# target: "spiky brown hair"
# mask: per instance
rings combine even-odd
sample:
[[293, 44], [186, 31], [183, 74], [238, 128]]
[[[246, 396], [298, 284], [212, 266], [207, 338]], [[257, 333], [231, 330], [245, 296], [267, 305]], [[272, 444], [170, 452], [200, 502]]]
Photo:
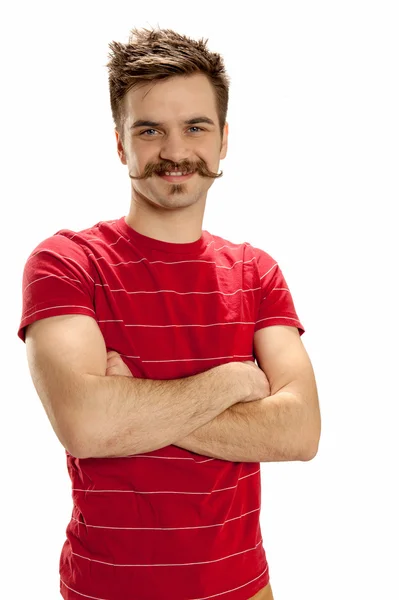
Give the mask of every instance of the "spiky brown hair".
[[123, 125], [124, 121], [123, 106], [123, 98], [129, 90], [141, 84], [145, 84], [153, 80], [160, 80], [179, 75], [185, 76], [196, 73], [201, 73], [207, 76], [214, 89], [221, 135], [225, 126], [228, 104], [230, 79], [226, 72], [223, 60], [219, 54], [211, 52], [206, 48], [208, 40], [202, 39], [198, 41], [177, 33], [170, 29], [155, 29], [151, 30], [134, 28], [130, 31], [129, 42], [125, 44], [114, 41], [108, 44], [111, 51], [108, 55], [109, 85], [111, 109], [114, 122], [119, 134], [123, 137]]

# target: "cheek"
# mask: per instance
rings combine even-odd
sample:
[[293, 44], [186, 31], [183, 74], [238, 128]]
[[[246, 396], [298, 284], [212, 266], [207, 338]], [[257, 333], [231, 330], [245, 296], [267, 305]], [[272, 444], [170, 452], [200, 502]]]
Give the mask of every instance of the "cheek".
[[149, 164], [155, 164], [159, 163], [159, 159], [156, 152], [155, 153], [154, 148], [138, 148], [132, 147], [131, 158], [132, 164], [136, 165], [141, 171]]
[[149, 161], [143, 153], [138, 153], [134, 147], [130, 146], [127, 150], [126, 156], [128, 165], [129, 165], [129, 169], [133, 169], [142, 172]]
[[209, 158], [208, 158], [210, 165], [215, 166], [219, 163], [220, 159], [220, 150], [219, 152], [217, 148], [216, 151], [213, 147], [212, 151], [213, 152], [209, 154]]

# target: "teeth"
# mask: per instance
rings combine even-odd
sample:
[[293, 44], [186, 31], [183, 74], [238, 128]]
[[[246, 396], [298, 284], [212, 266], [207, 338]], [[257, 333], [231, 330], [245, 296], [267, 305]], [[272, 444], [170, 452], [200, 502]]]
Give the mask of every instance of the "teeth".
[[186, 172], [165, 172], [165, 175], [170, 176], [180, 176], [185, 175], [188, 173]]

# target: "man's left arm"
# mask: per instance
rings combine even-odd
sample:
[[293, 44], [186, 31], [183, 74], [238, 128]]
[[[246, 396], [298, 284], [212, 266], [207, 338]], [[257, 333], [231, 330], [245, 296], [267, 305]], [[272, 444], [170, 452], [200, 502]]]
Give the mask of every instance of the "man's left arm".
[[185, 437], [173, 443], [175, 445], [199, 454], [235, 462], [273, 462], [278, 461], [311, 460], [317, 453], [321, 430], [321, 420], [317, 388], [314, 373], [311, 362], [296, 327], [278, 325], [262, 328], [254, 334], [254, 352], [259, 366], [265, 373], [270, 385], [271, 395], [252, 402], [235, 404], [214, 419]]

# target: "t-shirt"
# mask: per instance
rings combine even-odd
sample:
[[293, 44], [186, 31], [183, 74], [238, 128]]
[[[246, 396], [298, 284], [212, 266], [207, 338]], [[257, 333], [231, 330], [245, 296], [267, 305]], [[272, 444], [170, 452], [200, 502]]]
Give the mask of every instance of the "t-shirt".
[[[189, 243], [171, 243], [150, 238], [137, 232], [122, 218], [104, 221], [82, 231], [61, 230], [39, 244], [28, 257], [23, 271], [23, 310], [18, 335], [25, 342], [25, 327], [36, 320], [58, 315], [81, 314], [95, 318], [109, 351], [114, 350], [119, 353], [135, 377], [162, 380], [192, 376], [228, 362], [254, 360], [253, 345], [254, 333], [265, 326], [284, 325], [297, 327], [301, 336], [305, 332], [298, 318], [290, 291], [278, 264], [268, 253], [247, 243], [234, 243], [203, 230], [199, 240]], [[73, 508], [59, 562], [60, 590], [63, 599], [144, 600], [181, 600], [198, 599], [247, 600], [269, 583], [269, 571], [260, 528], [261, 490], [260, 462], [234, 462], [203, 456], [172, 444], [156, 450], [124, 457], [76, 458], [65, 449], [67, 467], [71, 481]]]

